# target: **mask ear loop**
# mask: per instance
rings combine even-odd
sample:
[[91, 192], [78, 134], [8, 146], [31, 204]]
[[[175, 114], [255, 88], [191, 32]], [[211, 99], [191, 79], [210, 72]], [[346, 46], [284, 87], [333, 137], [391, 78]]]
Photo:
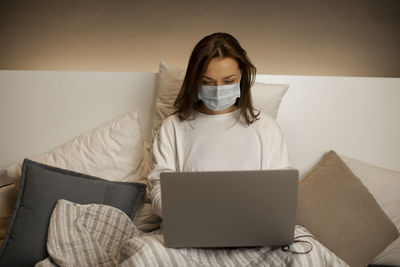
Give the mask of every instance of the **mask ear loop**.
[[282, 251], [288, 252], [287, 251], [297, 254], [307, 254], [312, 251], [313, 247], [312, 243], [308, 241], [304, 240], [295, 240], [302, 237], [310, 237], [316, 240], [316, 238], [312, 235], [301, 235], [294, 238], [295, 239], [293, 243], [306, 243], [310, 246], [308, 250], [304, 251], [298, 251], [290, 250], [290, 246], [289, 245], [285, 245], [281, 247]]

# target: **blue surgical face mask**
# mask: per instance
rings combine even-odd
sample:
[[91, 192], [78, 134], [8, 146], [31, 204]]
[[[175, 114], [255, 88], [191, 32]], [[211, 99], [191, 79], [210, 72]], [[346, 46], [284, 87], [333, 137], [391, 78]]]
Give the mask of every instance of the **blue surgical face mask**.
[[216, 86], [208, 86], [202, 85], [200, 89], [201, 89], [198, 96], [199, 99], [202, 100], [205, 105], [212, 110], [216, 111], [220, 111], [225, 109], [231, 106], [235, 103], [237, 98], [240, 98], [240, 81], [237, 83], [228, 85]]

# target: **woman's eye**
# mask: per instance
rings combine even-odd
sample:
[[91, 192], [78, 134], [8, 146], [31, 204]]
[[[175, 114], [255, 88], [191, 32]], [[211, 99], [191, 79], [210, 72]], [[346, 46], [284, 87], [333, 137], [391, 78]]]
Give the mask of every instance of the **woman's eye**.
[[[207, 81], [206, 81], [202, 81], [202, 84], [207, 85], [211, 85], [215, 83]], [[224, 83], [229, 84], [235, 81], [233, 80], [229, 81], [225, 81]]]

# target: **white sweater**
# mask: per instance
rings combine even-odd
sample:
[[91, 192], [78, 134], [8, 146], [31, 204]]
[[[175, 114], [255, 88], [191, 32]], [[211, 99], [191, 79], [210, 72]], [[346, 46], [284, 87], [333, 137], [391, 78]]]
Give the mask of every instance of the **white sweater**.
[[261, 118], [248, 126], [242, 117], [240, 117], [239, 109], [232, 112], [218, 115], [211, 115], [195, 112], [195, 119], [190, 121], [180, 121], [176, 114], [169, 117], [164, 120], [153, 144], [153, 159], [154, 167], [148, 177], [152, 184], [151, 195], [153, 210], [157, 215], [162, 216], [161, 208], [160, 173], [170, 171], [202, 171], [225, 170], [257, 170], [290, 168], [286, 143], [278, 125], [273, 118], [263, 113], [258, 117]]

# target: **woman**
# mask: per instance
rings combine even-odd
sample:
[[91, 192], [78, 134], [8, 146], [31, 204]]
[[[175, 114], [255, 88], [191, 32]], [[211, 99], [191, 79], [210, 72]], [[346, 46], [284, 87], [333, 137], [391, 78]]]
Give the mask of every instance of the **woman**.
[[161, 217], [162, 213], [159, 173], [169, 171], [202, 171], [225, 170], [252, 170], [281, 169], [290, 167], [288, 157], [287, 146], [280, 129], [275, 120], [267, 115], [255, 110], [252, 105], [250, 88], [254, 84], [256, 69], [248, 58], [246, 52], [234, 37], [226, 33], [215, 33], [205, 37], [195, 46], [190, 57], [186, 73], [180, 92], [175, 101], [175, 113], [164, 120], [153, 144], [153, 157], [154, 167], [148, 176], [152, 186], [151, 195], [154, 212]]

